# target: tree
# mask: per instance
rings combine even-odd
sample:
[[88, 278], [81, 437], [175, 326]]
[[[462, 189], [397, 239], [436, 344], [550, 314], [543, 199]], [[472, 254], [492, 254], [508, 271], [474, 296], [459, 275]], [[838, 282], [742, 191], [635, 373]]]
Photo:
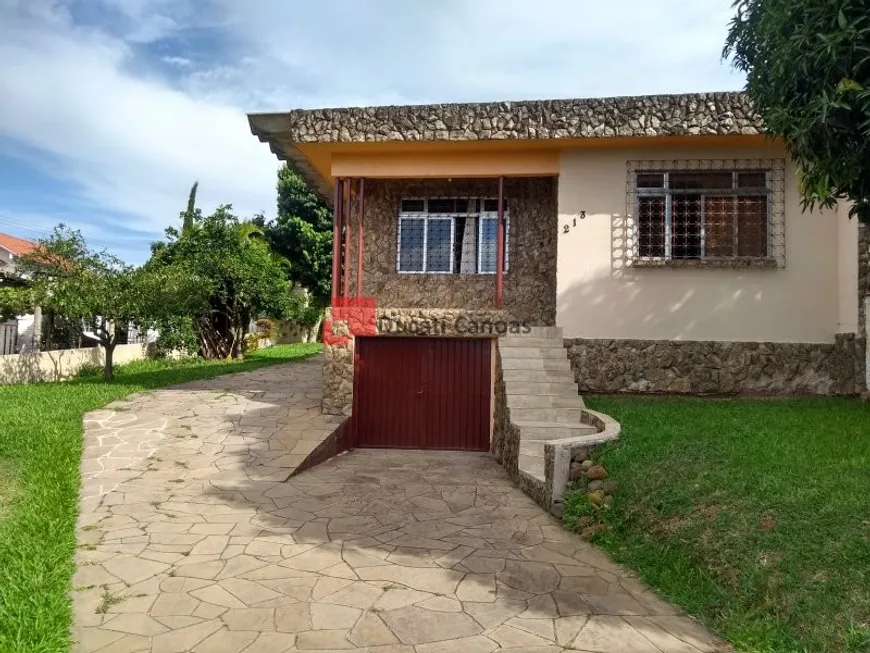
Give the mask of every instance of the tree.
[[105, 353], [104, 380], [113, 379], [113, 355], [118, 342], [119, 327], [125, 327], [131, 323], [144, 327], [165, 314], [186, 310], [197, 297], [197, 279], [184, 278], [170, 271], [154, 271], [132, 267], [104, 251], [99, 252], [89, 249], [80, 232], [59, 225], [50, 236], [39, 241], [37, 247], [17, 260], [17, 267], [31, 285], [20, 290], [19, 300], [44, 307], [78, 323], [93, 333], [92, 337], [103, 347]]
[[32, 294], [26, 281], [22, 279], [17, 275], [9, 275], [0, 271], [0, 322], [13, 319], [17, 316], [30, 312], [35, 305]]
[[193, 224], [179, 230], [173, 227], [166, 230], [167, 241], [152, 247], [152, 256], [145, 267], [150, 270], [173, 270], [182, 275], [204, 280], [201, 308], [192, 314], [192, 330], [190, 319], [185, 323], [176, 317], [160, 324], [161, 336], [184, 341], [184, 333], [196, 334], [198, 349], [204, 358], [239, 357], [252, 318], [262, 317], [284, 317], [289, 307], [290, 286], [286, 279], [286, 268], [281, 259], [272, 253], [261, 229], [252, 222], [239, 220], [231, 211], [231, 206], [225, 205], [218, 208], [212, 215], [203, 217], [197, 210]]
[[289, 261], [288, 279], [295, 285], [302, 286], [309, 294], [316, 309], [321, 310], [329, 304], [331, 293], [332, 240], [332, 211], [319, 195], [293, 170], [285, 166], [278, 171], [277, 194], [277, 219], [266, 226], [267, 237], [274, 250]]
[[839, 200], [852, 200], [850, 215], [870, 223], [870, 14], [866, 0], [736, 0], [737, 16], [732, 20], [723, 56], [733, 56], [733, 65], [747, 74], [746, 91], [770, 133], [783, 138], [791, 154], [802, 168], [801, 189], [805, 207], [823, 206], [831, 207]]
[[192, 229], [196, 221], [200, 215], [195, 205], [198, 186], [198, 180], [192, 186], [189, 195], [186, 211], [182, 213], [182, 233], [186, 233]]

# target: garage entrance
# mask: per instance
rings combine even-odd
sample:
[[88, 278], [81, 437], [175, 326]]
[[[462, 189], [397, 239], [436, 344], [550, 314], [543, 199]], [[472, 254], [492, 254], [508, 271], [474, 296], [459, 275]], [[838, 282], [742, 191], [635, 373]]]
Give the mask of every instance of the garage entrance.
[[490, 446], [491, 402], [492, 387], [491, 372], [491, 341], [487, 339], [360, 337], [355, 342], [354, 402], [353, 413], [359, 447], [488, 451]]

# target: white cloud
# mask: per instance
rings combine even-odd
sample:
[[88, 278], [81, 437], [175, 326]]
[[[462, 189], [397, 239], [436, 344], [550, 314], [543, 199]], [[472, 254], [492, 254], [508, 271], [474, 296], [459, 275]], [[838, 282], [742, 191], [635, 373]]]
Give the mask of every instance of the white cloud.
[[107, 212], [116, 212], [128, 227], [158, 232], [179, 214], [192, 181], [200, 179], [202, 207], [207, 210], [222, 202], [232, 202], [242, 214], [271, 209], [277, 162], [264, 146], [251, 136], [242, 108], [198, 99], [173, 89], [159, 78], [134, 77], [126, 71], [132, 52], [123, 42], [94, 31], [26, 16], [16, 22], [14, 14], [11, 22], [0, 16], [0, 61], [16, 61], [18, 65], [0, 69], [6, 102], [0, 103], [0, 134], [50, 153], [61, 162], [55, 173], [78, 184], [85, 199]]
[[585, 96], [733, 89], [743, 84], [719, 59], [732, 0], [610, 0], [605, 3], [595, 0], [418, 0], [322, 0], [316, 3], [221, 0], [86, 0], [97, 16], [115, 16], [114, 22], [81, 24], [60, 0], [0, 0], [0, 134], [25, 147], [38, 148], [52, 161], [52, 173], [74, 185], [97, 214], [129, 227], [156, 233], [176, 219], [192, 182], [199, 179], [202, 209], [232, 201], [240, 214], [273, 210], [276, 159], [250, 134], [244, 112], [302, 107]]
[[160, 60], [168, 65], [180, 67], [185, 68], [189, 67], [193, 65], [193, 61], [190, 59], [185, 57], [171, 56], [163, 56]]

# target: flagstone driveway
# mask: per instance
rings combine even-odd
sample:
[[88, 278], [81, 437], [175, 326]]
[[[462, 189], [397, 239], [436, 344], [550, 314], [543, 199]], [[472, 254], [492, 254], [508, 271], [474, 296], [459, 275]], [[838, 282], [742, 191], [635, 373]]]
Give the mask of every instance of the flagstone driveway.
[[319, 414], [321, 360], [315, 359], [134, 396], [87, 416], [78, 561], [73, 593], [75, 650], [90, 653], [185, 653], [272, 653], [361, 649], [376, 653], [486, 653], [504, 651], [546, 653], [564, 651], [691, 653], [728, 650], [722, 643], [660, 599], [597, 550], [571, 534], [511, 484], [503, 470], [486, 454], [374, 450], [356, 450], [287, 480], [294, 468], [335, 424]]

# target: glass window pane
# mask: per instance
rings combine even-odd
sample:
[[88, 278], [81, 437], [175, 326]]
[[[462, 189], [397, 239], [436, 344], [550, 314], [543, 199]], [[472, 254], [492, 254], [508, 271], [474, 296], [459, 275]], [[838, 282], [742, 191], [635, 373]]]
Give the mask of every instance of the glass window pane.
[[751, 172], [742, 172], [738, 174], [738, 188], [746, 189], [751, 188], [766, 189], [766, 173], [762, 171], [753, 171]]
[[425, 220], [421, 218], [401, 218], [400, 222], [399, 257], [399, 272], [423, 272], [423, 239], [425, 224]]
[[637, 173], [637, 188], [664, 188], [664, 173]]
[[430, 198], [428, 204], [429, 213], [454, 213], [456, 210], [456, 200], [452, 198]]
[[401, 203], [401, 211], [409, 213], [422, 213], [425, 209], [425, 201], [422, 199], [403, 199]]
[[429, 219], [428, 223], [427, 244], [427, 272], [447, 272], [451, 271], [452, 247], [452, 219]]
[[672, 196], [671, 235], [671, 258], [698, 258], [701, 254], [701, 196], [693, 194], [689, 195], [682, 194]]
[[732, 172], [690, 171], [692, 172], [671, 172], [669, 178], [669, 188], [678, 190], [685, 189], [718, 190], [733, 189], [733, 183]]
[[735, 222], [734, 216], [735, 197], [706, 197], [704, 206], [705, 210], [705, 253], [707, 257], [733, 257], [735, 250], [734, 230]]
[[[484, 206], [483, 210], [487, 212], [498, 212], [498, 199], [485, 199], [483, 202]], [[503, 208], [506, 213], [508, 209], [508, 203], [506, 199], [503, 202]]]
[[479, 246], [480, 252], [480, 272], [486, 274], [495, 273], [496, 269], [497, 218], [493, 217], [481, 218], [481, 234]]
[[763, 257], [767, 255], [767, 231], [768, 227], [767, 212], [767, 197], [738, 196], [737, 203], [738, 256], [749, 257]]
[[665, 257], [665, 228], [666, 200], [664, 196], [652, 195], [650, 196], [638, 196], [638, 255], [642, 257]]

